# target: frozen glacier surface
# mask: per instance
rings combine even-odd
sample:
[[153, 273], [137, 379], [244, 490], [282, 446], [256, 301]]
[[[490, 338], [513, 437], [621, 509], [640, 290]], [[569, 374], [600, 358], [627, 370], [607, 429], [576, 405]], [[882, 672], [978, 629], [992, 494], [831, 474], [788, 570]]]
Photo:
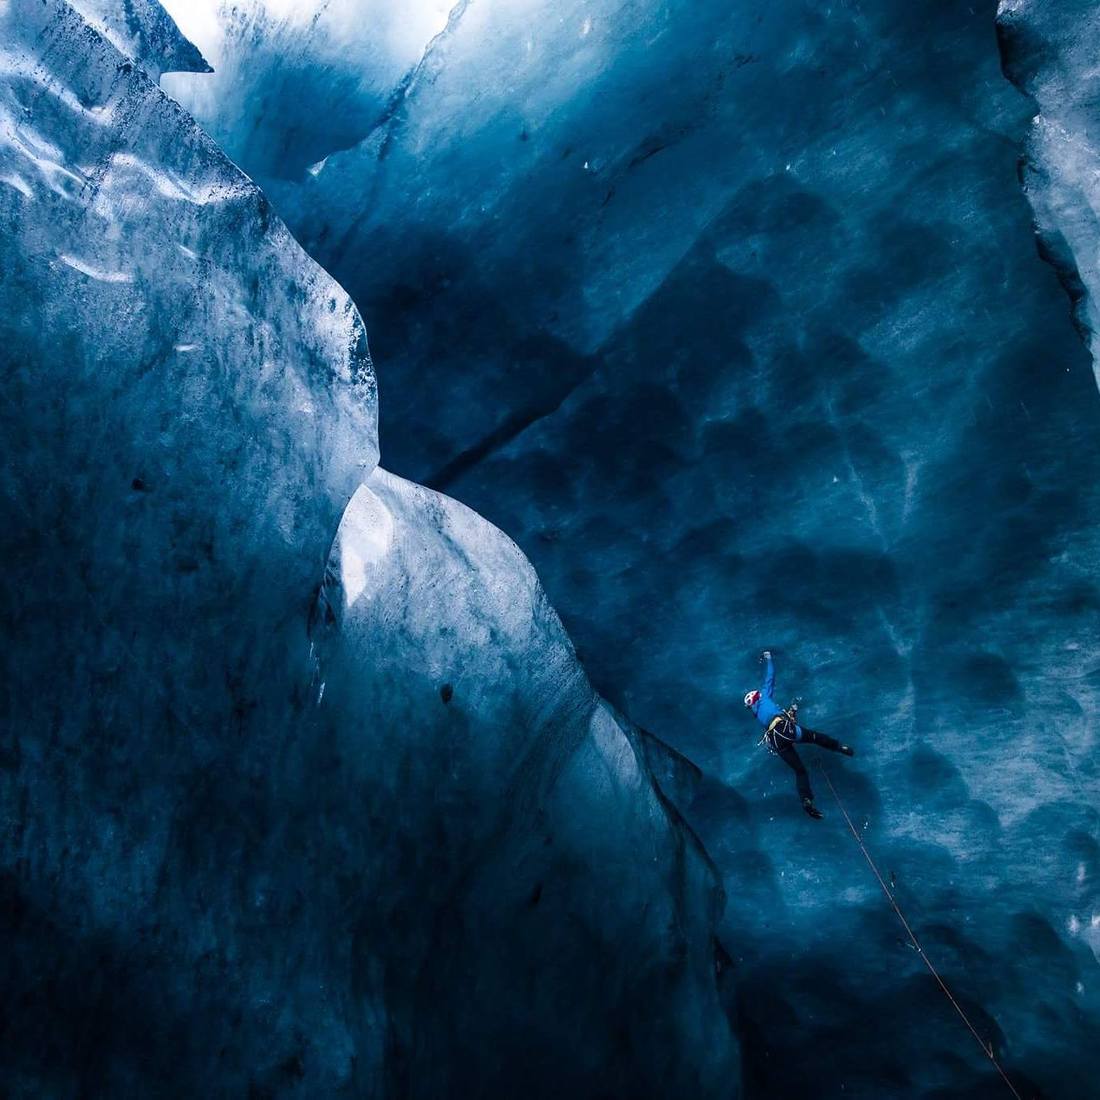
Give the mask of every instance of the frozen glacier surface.
[[9, 1096], [730, 1096], [740, 1091], [732, 989], [717, 979], [722, 888], [712, 863], [655, 778], [651, 760], [675, 779], [675, 758], [596, 696], [531, 567], [511, 540], [462, 505], [378, 469], [376, 381], [361, 319], [348, 294], [301, 250], [260, 190], [154, 81], [167, 67], [202, 67], [150, 5], [11, 0], [0, 5], [0, 423], [7, 457], [0, 473], [0, 613], [7, 629], [0, 665], [0, 792], [5, 816], [0, 842], [0, 1091]]
[[[1062, 281], [1078, 301], [1077, 320], [1092, 339], [1094, 6], [984, 0], [802, 4], [469, 2], [425, 17], [419, 44], [360, 46], [346, 10], [251, 1], [193, 34], [223, 76], [167, 76], [169, 87], [263, 184], [299, 239], [347, 287], [367, 319], [380, 366], [382, 444], [392, 470], [455, 495], [510, 533], [533, 562], [600, 693], [703, 767], [690, 815], [727, 881], [722, 939], [731, 945], [747, 1095], [996, 1096], [1004, 1089], [903, 938], [818, 778], [825, 824], [802, 818], [786, 772], [761, 752], [740, 705], [762, 646], [777, 650], [784, 696], [803, 695], [806, 722], [854, 742], [861, 754], [831, 774], [943, 974], [1027, 1095], [1087, 1096], [1100, 1068], [1100, 848], [1096, 757], [1100, 608], [1100, 403], [1087, 350], [1070, 324]], [[298, 125], [297, 88], [331, 107], [322, 126]], [[1033, 217], [1055, 270], [1036, 255]], [[1026, 148], [1023, 196], [1016, 162]]]

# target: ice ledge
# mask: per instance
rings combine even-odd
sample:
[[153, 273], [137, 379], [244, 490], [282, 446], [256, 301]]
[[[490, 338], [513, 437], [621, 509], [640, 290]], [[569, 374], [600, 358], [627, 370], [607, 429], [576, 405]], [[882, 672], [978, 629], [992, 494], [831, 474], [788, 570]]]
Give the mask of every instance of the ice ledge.
[[155, 79], [168, 72], [210, 73], [214, 71], [196, 46], [183, 35], [172, 18], [157, 0], [68, 0], [71, 6], [122, 53], [141, 66]]

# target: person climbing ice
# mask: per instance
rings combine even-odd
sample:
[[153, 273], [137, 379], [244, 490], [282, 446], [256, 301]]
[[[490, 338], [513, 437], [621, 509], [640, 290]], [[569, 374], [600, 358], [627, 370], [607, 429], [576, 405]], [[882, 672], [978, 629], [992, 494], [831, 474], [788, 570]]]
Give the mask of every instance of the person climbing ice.
[[750, 709], [765, 730], [761, 743], [765, 745], [795, 772], [797, 790], [806, 813], [816, 820], [824, 816], [816, 806], [807, 770], [795, 748], [796, 743], [811, 744], [852, 757], [855, 750], [831, 737], [799, 724], [797, 720], [797, 702], [784, 709], [778, 706], [774, 699], [775, 669], [771, 651], [765, 650], [759, 659], [765, 666], [763, 682], [760, 689], [749, 691], [744, 697], [744, 705]]

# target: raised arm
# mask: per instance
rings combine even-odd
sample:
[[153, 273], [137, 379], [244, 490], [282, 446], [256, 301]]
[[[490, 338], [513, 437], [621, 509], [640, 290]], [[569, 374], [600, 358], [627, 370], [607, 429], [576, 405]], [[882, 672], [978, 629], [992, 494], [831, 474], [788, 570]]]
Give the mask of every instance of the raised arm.
[[775, 672], [773, 659], [770, 651], [765, 650], [761, 658], [765, 665], [764, 676], [762, 684], [761, 691], [764, 696], [769, 698], [773, 696], [775, 680]]

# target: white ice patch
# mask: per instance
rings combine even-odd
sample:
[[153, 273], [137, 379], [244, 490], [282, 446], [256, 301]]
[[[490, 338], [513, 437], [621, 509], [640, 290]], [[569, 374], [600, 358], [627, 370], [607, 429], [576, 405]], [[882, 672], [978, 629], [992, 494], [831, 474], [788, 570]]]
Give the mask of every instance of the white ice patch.
[[[16, 53], [0, 50], [0, 71], [10, 77], [20, 77], [36, 86], [36, 91], [48, 95], [80, 117], [81, 123], [88, 122], [102, 126], [114, 123], [114, 113], [110, 105], [91, 105], [83, 103], [70, 89], [46, 78], [45, 71], [36, 60], [24, 53]], [[57, 152], [56, 147], [50, 146]]]
[[92, 279], [108, 283], [129, 283], [133, 281], [133, 276], [127, 272], [115, 271], [104, 271], [96, 268], [78, 258], [62, 253], [59, 257], [62, 263]]
[[340, 575], [346, 608], [353, 606], [366, 591], [370, 573], [376, 570], [393, 545], [395, 525], [392, 515], [375, 494], [362, 485], [356, 492], [348, 506], [342, 521], [339, 539], [340, 551]]
[[0, 182], [18, 191], [28, 198], [33, 199], [34, 193], [30, 186], [21, 177], [14, 173], [0, 176]]
[[63, 153], [57, 146], [44, 139], [29, 127], [15, 120], [10, 113], [0, 108], [0, 142], [10, 148], [12, 152], [34, 167], [54, 192], [67, 197], [70, 190], [57, 183], [58, 178], [82, 186], [86, 181], [62, 165]]
[[168, 199], [187, 202], [199, 206], [219, 202], [250, 191], [250, 187], [242, 176], [239, 184], [227, 186], [224, 179], [212, 184], [196, 186], [165, 170], [157, 168], [131, 154], [117, 153], [110, 158], [108, 174], [100, 186], [102, 191], [119, 189], [128, 196], [138, 189], [134, 184], [133, 175], [137, 174], [149, 181], [158, 193]]

